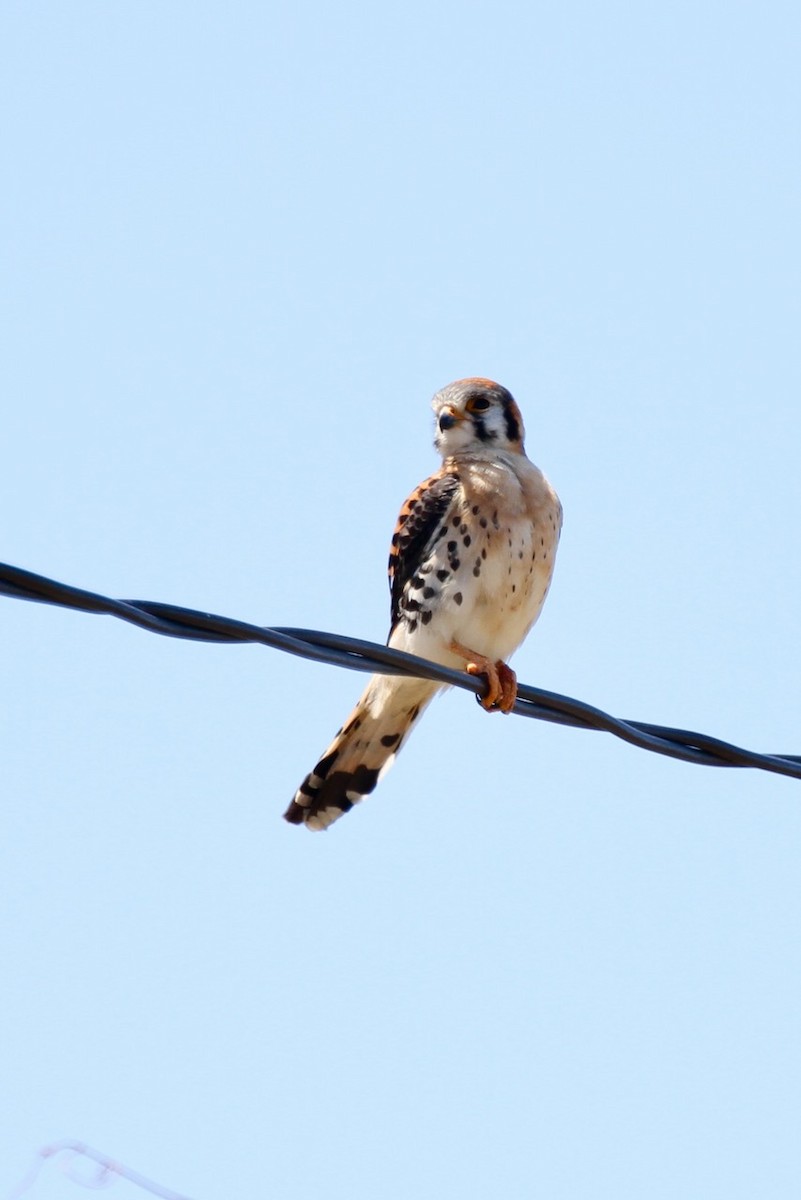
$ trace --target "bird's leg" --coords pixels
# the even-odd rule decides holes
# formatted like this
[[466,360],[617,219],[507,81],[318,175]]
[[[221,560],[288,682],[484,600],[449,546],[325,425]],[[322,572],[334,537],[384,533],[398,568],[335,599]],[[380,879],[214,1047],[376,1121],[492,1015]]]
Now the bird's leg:
[[450,644],[450,650],[465,660],[465,669],[468,674],[485,676],[487,681],[487,690],[479,700],[482,706],[488,711],[510,712],[514,706],[517,696],[517,682],[515,672],[501,660],[494,662],[488,658],[467,648],[454,639]]

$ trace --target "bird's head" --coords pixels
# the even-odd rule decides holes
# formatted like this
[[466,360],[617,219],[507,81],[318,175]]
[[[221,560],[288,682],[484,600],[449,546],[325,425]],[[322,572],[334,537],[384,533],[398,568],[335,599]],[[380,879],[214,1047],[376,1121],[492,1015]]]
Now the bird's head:
[[443,458],[466,452],[480,450],[501,450],[523,454],[524,428],[520,411],[510,392],[499,384],[485,378],[467,378],[450,384],[437,392],[432,401],[436,422],[435,445]]

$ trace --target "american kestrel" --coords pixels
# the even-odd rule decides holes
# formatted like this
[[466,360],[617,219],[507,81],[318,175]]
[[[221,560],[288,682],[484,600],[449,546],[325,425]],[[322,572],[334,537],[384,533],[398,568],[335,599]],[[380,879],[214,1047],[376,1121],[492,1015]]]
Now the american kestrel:
[[[516,402],[505,387],[484,378],[467,378],[444,387],[432,400],[436,423],[435,445],[443,459],[442,467],[413,491],[399,512],[390,553],[391,626],[388,646],[487,678],[481,703],[487,711],[511,712],[517,696],[516,675],[504,662],[520,644],[538,617],[549,589],[562,520],[562,505],[546,477],[525,455],[523,422]],[[401,748],[417,718],[443,685],[421,679],[376,674],[321,759],[302,783],[284,815],[288,822],[323,830],[372,791]]]

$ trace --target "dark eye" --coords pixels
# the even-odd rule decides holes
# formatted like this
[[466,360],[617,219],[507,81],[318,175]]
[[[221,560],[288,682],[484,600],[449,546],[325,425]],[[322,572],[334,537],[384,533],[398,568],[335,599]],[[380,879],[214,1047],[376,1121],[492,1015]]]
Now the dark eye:
[[468,412],[484,412],[490,407],[490,403],[488,399],[481,397],[473,397],[467,403],[466,408]]

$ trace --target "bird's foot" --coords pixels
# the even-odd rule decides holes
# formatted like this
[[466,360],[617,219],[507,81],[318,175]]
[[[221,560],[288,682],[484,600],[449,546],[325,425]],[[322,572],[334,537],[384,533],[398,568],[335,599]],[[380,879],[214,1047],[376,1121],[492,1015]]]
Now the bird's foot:
[[465,669],[468,674],[485,676],[488,685],[483,696],[477,697],[478,701],[486,711],[509,713],[514,707],[517,696],[517,681],[515,672],[502,660],[493,661],[485,656],[468,649],[456,641],[452,641],[450,650],[465,659]]

